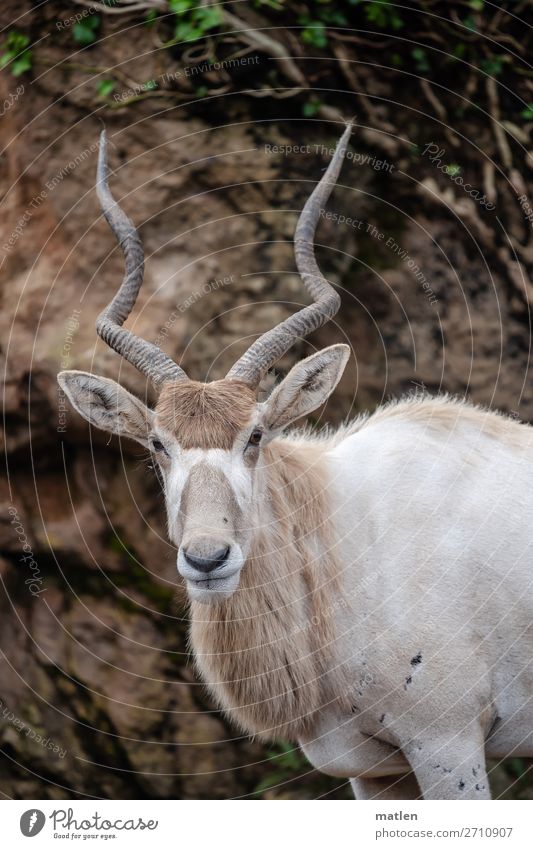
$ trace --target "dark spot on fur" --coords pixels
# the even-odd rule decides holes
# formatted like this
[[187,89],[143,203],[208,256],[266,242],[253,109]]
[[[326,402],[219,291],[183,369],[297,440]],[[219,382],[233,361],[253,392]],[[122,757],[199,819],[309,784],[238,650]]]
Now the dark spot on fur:
[[485,789],[485,785],[476,784],[475,787],[475,788],[477,791],[481,791]]
[[360,709],[356,706],[358,705],[352,705],[351,710],[352,713],[360,712]]
[[461,779],[458,785],[458,788],[461,790],[463,790],[465,786],[465,782],[462,780]]
[[422,661],[422,655],[420,651],[419,653],[412,658],[410,662],[411,666],[415,666],[421,663]]
[[383,723],[385,718],[385,714],[382,714],[379,721],[382,725]]
[[408,676],[405,680],[404,688],[406,691],[408,684],[409,686],[412,682],[412,676]]

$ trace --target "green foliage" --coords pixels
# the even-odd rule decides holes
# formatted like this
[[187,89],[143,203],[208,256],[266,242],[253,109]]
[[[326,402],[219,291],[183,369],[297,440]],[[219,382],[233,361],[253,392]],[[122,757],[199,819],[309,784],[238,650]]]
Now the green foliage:
[[302,113],[304,117],[314,117],[318,113],[322,103],[321,99],[314,97],[312,97],[302,105]]
[[465,17],[462,22],[466,29],[473,33],[477,33],[477,26],[475,18],[471,14],[470,16]]
[[[339,7],[335,0],[310,0],[307,5],[307,12],[299,14],[298,23],[303,26],[300,36],[304,43],[320,49],[325,49],[328,43],[327,36],[327,26],[345,27],[351,25],[348,17]],[[368,22],[382,29],[399,30],[404,26],[404,22],[399,15],[393,3],[373,1],[366,2],[362,9]],[[344,0],[348,6],[359,6],[363,0]],[[272,5],[266,0],[256,0],[256,5]]]
[[100,16],[93,14],[82,19],[75,24],[72,29],[72,35],[75,42],[82,46],[86,46],[95,42],[97,38],[97,34],[100,27],[101,21]]
[[19,76],[32,68],[32,51],[28,49],[30,41],[28,36],[16,30],[11,30],[7,35],[6,39],[3,44],[3,48],[4,52],[0,55],[0,68],[4,68],[11,63],[10,71],[15,76]]
[[303,26],[300,36],[303,42],[317,48],[322,49],[326,48],[328,43],[327,34],[327,26],[332,26],[343,27],[348,26],[349,22],[345,14],[335,6],[329,5],[332,0],[317,0],[312,9],[309,13],[300,14],[298,18],[298,23]]
[[291,743],[281,742],[273,746],[267,757],[273,769],[268,769],[265,776],[256,787],[254,792],[260,794],[269,789],[290,779],[295,778],[299,774],[310,769],[309,764],[301,751]]
[[[380,28],[385,29],[399,30],[404,26],[404,22],[400,16],[396,8],[396,4],[385,2],[374,2],[366,2],[364,9],[366,18],[368,22],[374,24]],[[362,0],[349,0],[351,5],[358,5]]]
[[533,119],[533,103],[527,106],[521,113],[521,117],[522,117],[528,120]]
[[200,6],[198,0],[169,0],[169,7],[176,17],[174,28],[174,38],[176,42],[189,41],[202,38],[209,32],[218,28],[222,22],[222,14],[220,8],[216,6]]
[[98,82],[96,86],[97,93],[101,98],[106,99],[112,92],[116,86],[116,82],[112,79],[103,79]]
[[428,73],[431,69],[428,61],[426,51],[422,48],[416,47],[412,49],[411,54],[415,61],[416,69],[421,73]]
[[322,49],[327,47],[327,37],[325,25],[321,22],[313,22],[311,18],[307,15],[303,15],[299,17],[298,22],[304,26],[301,32],[301,38],[303,42],[317,48]]
[[144,20],[147,27],[152,26],[157,19],[158,13],[156,9],[151,9],[146,12]]
[[373,23],[382,28],[391,28],[394,30],[398,30],[402,28],[404,24],[394,7],[388,8],[380,3],[369,3],[366,9],[366,16],[369,22]]
[[460,42],[454,46],[452,50],[452,54],[454,58],[461,59],[463,58],[466,52],[466,46],[464,42]]
[[335,5],[330,5],[331,0],[325,0],[325,2],[321,2],[317,0],[315,8],[313,10],[313,15],[316,20],[326,25],[339,26],[348,26],[349,22],[347,16]]
[[284,4],[285,0],[253,0],[253,5],[258,8],[266,6],[276,11],[280,11],[284,8]]
[[503,70],[503,63],[505,57],[499,56],[494,56],[489,59],[481,60],[479,64],[480,69],[490,76],[497,76],[501,74]]

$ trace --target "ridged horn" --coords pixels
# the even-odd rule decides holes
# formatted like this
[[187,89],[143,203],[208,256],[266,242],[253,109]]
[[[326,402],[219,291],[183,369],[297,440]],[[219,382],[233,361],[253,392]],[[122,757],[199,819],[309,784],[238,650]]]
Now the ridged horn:
[[352,122],[349,122],[338,144],[327,170],[307,200],[298,220],[294,238],[295,261],[305,287],[314,301],[260,336],[226,374],[228,379],[238,379],[256,387],[267,369],[283,356],[296,340],[306,336],[321,326],[336,314],[340,306],[340,297],[321,273],[314,254],[314,237],[321,211],[324,207],[338,178],[352,130]]
[[123,252],[125,263],[125,273],[119,289],[109,304],[98,316],[96,322],[96,331],[103,341],[153,381],[156,385],[166,381],[187,379],[186,373],[157,346],[138,337],[122,326],[134,307],[144,277],[144,253],[141,241],[134,224],[115,201],[108,187],[107,144],[106,133],[103,129],[100,138],[96,191],[103,213]]

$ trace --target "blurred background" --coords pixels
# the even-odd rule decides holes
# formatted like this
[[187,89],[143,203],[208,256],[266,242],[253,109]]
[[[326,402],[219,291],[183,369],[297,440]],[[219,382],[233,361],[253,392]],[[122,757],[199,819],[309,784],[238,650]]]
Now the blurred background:
[[[58,392],[55,375],[60,368],[92,369],[153,400],[144,378],[96,339],[94,320],[121,282],[123,258],[98,210],[94,187],[99,132],[108,127],[112,190],[141,230],[147,256],[145,282],[129,327],[164,348],[196,379],[221,377],[252,337],[292,313],[306,298],[294,268],[291,240],[297,214],[328,163],[346,116],[358,122],[339,182],[317,233],[319,262],[343,296],[339,317],[294,349],[276,367],[279,375],[313,349],[347,338],[355,352],[341,384],[319,419],[335,422],[411,390],[448,391],[533,422],[533,381],[530,368],[533,249],[531,2],[429,1],[401,4],[363,0],[259,0],[213,4],[187,0],[3,1],[0,12],[1,286],[0,346],[5,375],[4,408],[5,473],[1,481],[0,793],[14,798],[350,798],[346,784],[315,773],[295,748],[282,742],[268,747],[240,736],[211,703],[195,674],[187,646],[187,606],[176,581],[175,552],[166,541],[163,498],[150,463],[138,447],[90,430]],[[533,774],[528,761],[516,758],[490,767],[494,796],[533,799]]]

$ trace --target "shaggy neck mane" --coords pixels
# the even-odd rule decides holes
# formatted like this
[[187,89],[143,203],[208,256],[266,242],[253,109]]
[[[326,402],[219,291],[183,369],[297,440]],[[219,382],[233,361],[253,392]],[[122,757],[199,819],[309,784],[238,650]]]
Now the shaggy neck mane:
[[239,589],[227,600],[211,605],[192,604],[191,641],[200,671],[209,688],[231,717],[248,733],[271,739],[296,739],[306,730],[314,713],[331,700],[325,692],[324,675],[331,666],[327,658],[335,639],[332,616],[337,587],[337,572],[328,531],[327,477],[321,443],[275,439],[264,451],[264,465],[257,472],[262,492],[250,554],[242,571]]

